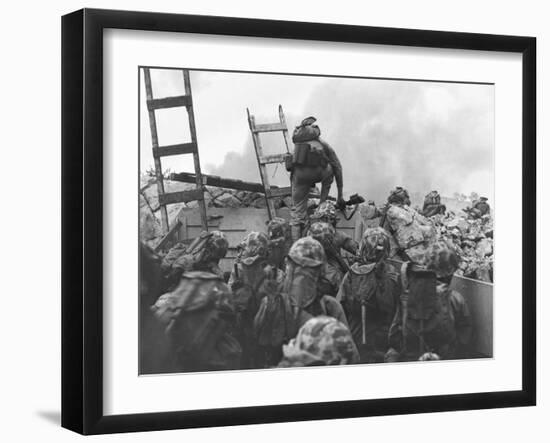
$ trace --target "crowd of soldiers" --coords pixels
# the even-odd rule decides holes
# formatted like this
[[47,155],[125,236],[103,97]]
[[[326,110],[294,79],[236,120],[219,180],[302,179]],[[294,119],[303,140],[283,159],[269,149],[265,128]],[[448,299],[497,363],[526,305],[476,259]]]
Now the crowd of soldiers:
[[[142,373],[179,372],[386,362],[467,358],[472,329],[470,313],[464,297],[449,285],[461,262],[455,245],[444,238],[434,238],[434,225],[426,220],[445,213],[437,193],[429,193],[421,212],[412,208],[408,192],[399,186],[391,192],[384,207],[378,209],[372,201],[366,205],[369,216],[381,218],[377,226],[366,227],[359,242],[337,230],[338,212],[343,210],[341,165],[331,149],[325,159],[298,152],[302,159],[291,164],[293,200],[290,222],[277,216],[267,223],[266,232],[249,232],[238,246],[238,253],[230,273],[221,271],[220,260],[227,255],[228,241],[220,231],[204,232],[191,243],[178,243],[161,257],[142,244],[140,251],[140,289],[141,305],[140,368]],[[320,201],[312,208],[308,195],[311,185],[319,182],[323,184]],[[336,205],[327,199],[329,187],[335,175],[338,188]],[[318,142],[320,132],[310,117],[302,123]],[[472,217],[481,217],[489,210],[487,202],[471,207]],[[310,139],[302,134],[295,142],[299,146]],[[322,140],[315,148],[322,153],[327,146]]]
[[[335,228],[338,219],[334,205],[327,201],[318,206],[310,218],[303,236],[293,242],[289,222],[281,218],[273,218],[267,225],[266,232],[249,232],[239,245],[238,254],[230,275],[221,271],[219,263],[228,251],[228,242],[221,231],[204,232],[190,244],[178,243],[162,257],[141,245],[142,281],[141,285],[142,307],[141,372],[175,372],[385,362],[467,357],[466,347],[470,338],[471,326],[468,308],[462,295],[448,286],[459,265],[459,257],[448,242],[438,241],[426,244],[422,238],[399,249],[404,264],[398,269],[388,262],[392,234],[383,227],[366,228],[359,244]],[[405,216],[399,210],[409,206],[396,198],[397,189],[391,195],[385,221],[397,239],[407,238],[394,218]]]

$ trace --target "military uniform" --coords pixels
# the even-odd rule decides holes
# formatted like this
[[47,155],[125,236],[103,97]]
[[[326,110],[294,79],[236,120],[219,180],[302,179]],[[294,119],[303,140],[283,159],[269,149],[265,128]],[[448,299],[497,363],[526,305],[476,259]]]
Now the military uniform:
[[308,195],[316,183],[321,183],[321,190],[320,201],[324,202],[328,196],[332,182],[336,180],[339,201],[343,200],[343,187],[342,166],[333,148],[319,137],[320,131],[315,122],[316,118],[310,117],[304,120],[301,125],[296,128],[293,135],[293,141],[295,145],[291,175],[292,200],[291,217],[292,237],[294,241],[300,237],[308,219],[307,209],[308,205]]
[[300,329],[296,337],[291,340],[288,344],[283,346],[283,358],[278,367],[294,367],[328,365],[344,365],[358,363],[360,358],[350,333],[346,326],[332,317],[320,316],[308,320]]
[[165,372],[188,372],[240,369],[241,348],[231,329],[234,323],[235,311],[229,288],[216,274],[195,271],[184,273],[178,284],[172,291],[162,295],[152,307],[152,311],[164,328],[164,333],[169,344],[171,364]]
[[485,197],[480,197],[479,201],[475,202],[476,203],[472,206],[478,211],[479,211],[479,216],[481,217],[485,215],[490,214],[490,206],[487,201],[489,200]]
[[[425,352],[432,352],[444,359],[464,357],[464,350],[470,341],[472,329],[471,317],[466,301],[458,291],[451,290],[449,286],[454,273],[458,268],[459,258],[451,246],[442,240],[431,245],[426,252],[425,272],[432,272],[435,276],[434,298],[422,300],[423,312],[418,312],[417,308],[419,304],[410,300],[411,295],[404,291],[389,332],[389,342],[392,349],[390,361],[401,360],[416,360]],[[405,290],[408,286],[406,282],[402,282]],[[427,286],[424,293],[430,293]]]
[[315,222],[323,222],[331,224],[335,229],[334,245],[339,254],[342,249],[353,255],[357,253],[358,246],[357,242],[343,232],[336,230],[338,219],[335,206],[330,200],[319,204],[311,218],[308,227]]
[[347,326],[347,321],[342,306],[334,297],[319,292],[319,281],[326,262],[325,252],[321,244],[311,237],[304,237],[295,242],[289,252],[283,291],[279,293],[271,293],[263,298],[254,322],[256,333],[262,342],[269,343],[273,346],[280,346],[294,336],[299,328],[309,319],[320,315],[331,316],[342,322]]
[[383,220],[382,227],[392,234],[396,248],[391,248],[390,257],[392,257],[396,254],[400,254],[402,259],[412,261],[419,264],[423,263],[426,250],[435,235],[432,225],[420,214],[410,207],[410,199],[408,193],[405,189],[398,187],[390,195]]
[[162,268],[166,281],[166,287],[169,288],[177,284],[182,273],[192,271],[200,271],[212,273],[223,278],[223,273],[219,266],[219,260],[226,255],[228,247],[228,242],[224,235],[221,231],[214,231],[208,232],[204,231],[188,246],[183,243],[178,243],[172,248],[169,251],[162,261]]
[[344,275],[348,267],[340,254],[340,248],[335,245],[336,232],[332,225],[324,222],[314,222],[308,230],[307,235],[320,242],[324,249],[327,260],[324,272],[320,282],[320,289],[324,294],[336,296]]
[[[259,346],[253,330],[253,321],[262,300],[269,292],[281,292],[285,274],[279,269],[268,263],[269,247],[269,241],[266,234],[257,232],[250,232],[240,244],[238,256],[229,280],[229,285],[233,292],[233,299],[237,314],[237,336],[243,348],[242,368],[252,368],[265,367],[268,360],[272,362],[274,358],[270,356],[272,349]],[[275,359],[280,358],[280,353],[277,353]]]
[[161,373],[171,369],[171,361],[170,350],[162,326],[155,317],[151,310],[151,307],[162,293],[162,274],[161,270],[160,259],[151,248],[140,241],[139,250],[139,369],[140,374],[148,374]]
[[445,206],[441,204],[441,198],[438,191],[434,190],[427,194],[425,198],[422,210],[422,214],[426,217],[431,217],[440,214],[444,214],[446,209]]
[[280,269],[284,270],[284,261],[286,256],[292,245],[292,240],[290,230],[290,226],[287,220],[279,217],[275,217],[269,221],[267,225],[267,233],[270,243],[268,260],[270,264]]
[[381,361],[388,346],[387,340],[389,329],[395,313],[399,298],[399,288],[397,274],[394,268],[385,261],[389,251],[389,234],[380,227],[366,230],[361,241],[360,248],[359,261],[353,264],[345,276],[338,292],[337,299],[342,305],[349,323],[352,335],[361,355],[361,363]]

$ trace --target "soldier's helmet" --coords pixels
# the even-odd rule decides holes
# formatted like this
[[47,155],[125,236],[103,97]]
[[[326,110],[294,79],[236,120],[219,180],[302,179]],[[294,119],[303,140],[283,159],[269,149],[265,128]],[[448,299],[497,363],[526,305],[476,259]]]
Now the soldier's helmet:
[[307,236],[301,238],[295,242],[289,250],[288,257],[291,261],[300,266],[309,267],[317,267],[323,265],[326,261],[326,255],[323,246],[316,240],[311,237]]
[[222,312],[232,312],[233,308],[231,302],[231,292],[228,286],[223,282],[219,276],[208,272],[196,271],[184,273],[178,285],[172,291],[162,295],[151,308],[156,317],[170,329],[173,323],[179,317],[185,313],[209,308],[218,310]]
[[240,261],[244,264],[249,266],[262,259],[266,259],[269,253],[269,241],[267,235],[263,233],[252,231],[242,241],[239,246],[240,251],[239,255]]
[[440,360],[440,358],[438,354],[431,352],[427,352],[420,356],[418,360],[421,361],[435,361]]
[[395,188],[395,189],[391,191],[389,196],[388,199],[388,203],[393,203],[410,205],[410,198],[407,190],[399,186]]
[[267,225],[267,231],[269,239],[272,240],[279,238],[288,238],[290,235],[290,226],[288,221],[279,217],[275,217],[269,221]]
[[313,238],[319,242],[326,250],[330,249],[334,244],[335,237],[336,233],[335,228],[330,224],[326,222],[314,222],[310,227],[308,231],[307,235]]
[[359,360],[358,352],[349,329],[342,323],[332,317],[324,316],[320,316],[309,319],[300,329],[296,337],[290,341],[288,345],[283,345],[283,360],[279,366],[305,366],[328,365],[343,365],[357,363]]
[[384,259],[389,255],[390,249],[390,240],[388,232],[384,229],[380,227],[366,229],[362,237],[359,249],[359,252],[362,259],[367,262],[378,262]]
[[308,117],[302,120],[301,125],[302,126],[307,126],[311,125],[317,121],[317,120],[315,117],[311,116]]
[[430,245],[426,251],[425,262],[425,266],[436,273],[437,278],[451,277],[457,270],[460,264],[460,259],[454,248],[450,243],[443,240],[440,240]]
[[483,197],[483,196],[479,198],[480,201],[484,201],[484,202],[488,201],[488,198],[487,197]]
[[338,220],[335,204],[330,201],[325,201],[318,206],[315,211],[311,218],[316,221],[323,221],[328,223],[335,224]]
[[228,248],[228,242],[224,234],[220,231],[212,231],[209,234],[208,242],[207,240],[205,247],[206,253],[204,259],[218,260],[222,258],[226,255]]

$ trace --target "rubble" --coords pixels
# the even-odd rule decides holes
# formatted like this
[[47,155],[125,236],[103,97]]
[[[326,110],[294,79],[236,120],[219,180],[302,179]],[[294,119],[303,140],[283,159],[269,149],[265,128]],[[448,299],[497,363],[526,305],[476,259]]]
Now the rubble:
[[[140,240],[153,247],[162,236],[156,181],[154,177],[142,175],[140,185]],[[266,208],[265,195],[261,193],[207,186],[204,196],[207,207],[212,208],[241,208],[252,207],[261,209]],[[199,205],[197,201],[168,205],[168,217],[171,226],[182,208],[195,208]],[[165,180],[164,185],[166,193],[190,190],[195,188],[194,184]],[[273,201],[275,208],[290,207],[291,203],[290,197],[280,198],[275,197]]]
[[442,238],[453,243],[457,250],[461,258],[461,264],[457,274],[470,278],[488,282],[492,282],[493,278],[493,222],[491,216],[485,216],[480,219],[474,219],[465,215],[457,214],[450,212],[443,216],[435,216],[430,219],[436,231],[437,238]]

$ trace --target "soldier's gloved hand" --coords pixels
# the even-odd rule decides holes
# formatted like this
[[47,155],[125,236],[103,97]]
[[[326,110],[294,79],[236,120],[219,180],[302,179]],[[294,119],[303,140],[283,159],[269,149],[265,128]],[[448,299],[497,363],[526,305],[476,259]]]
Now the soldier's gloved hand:
[[346,203],[344,199],[341,196],[337,199],[335,207],[336,206],[339,210],[344,210],[346,207]]

